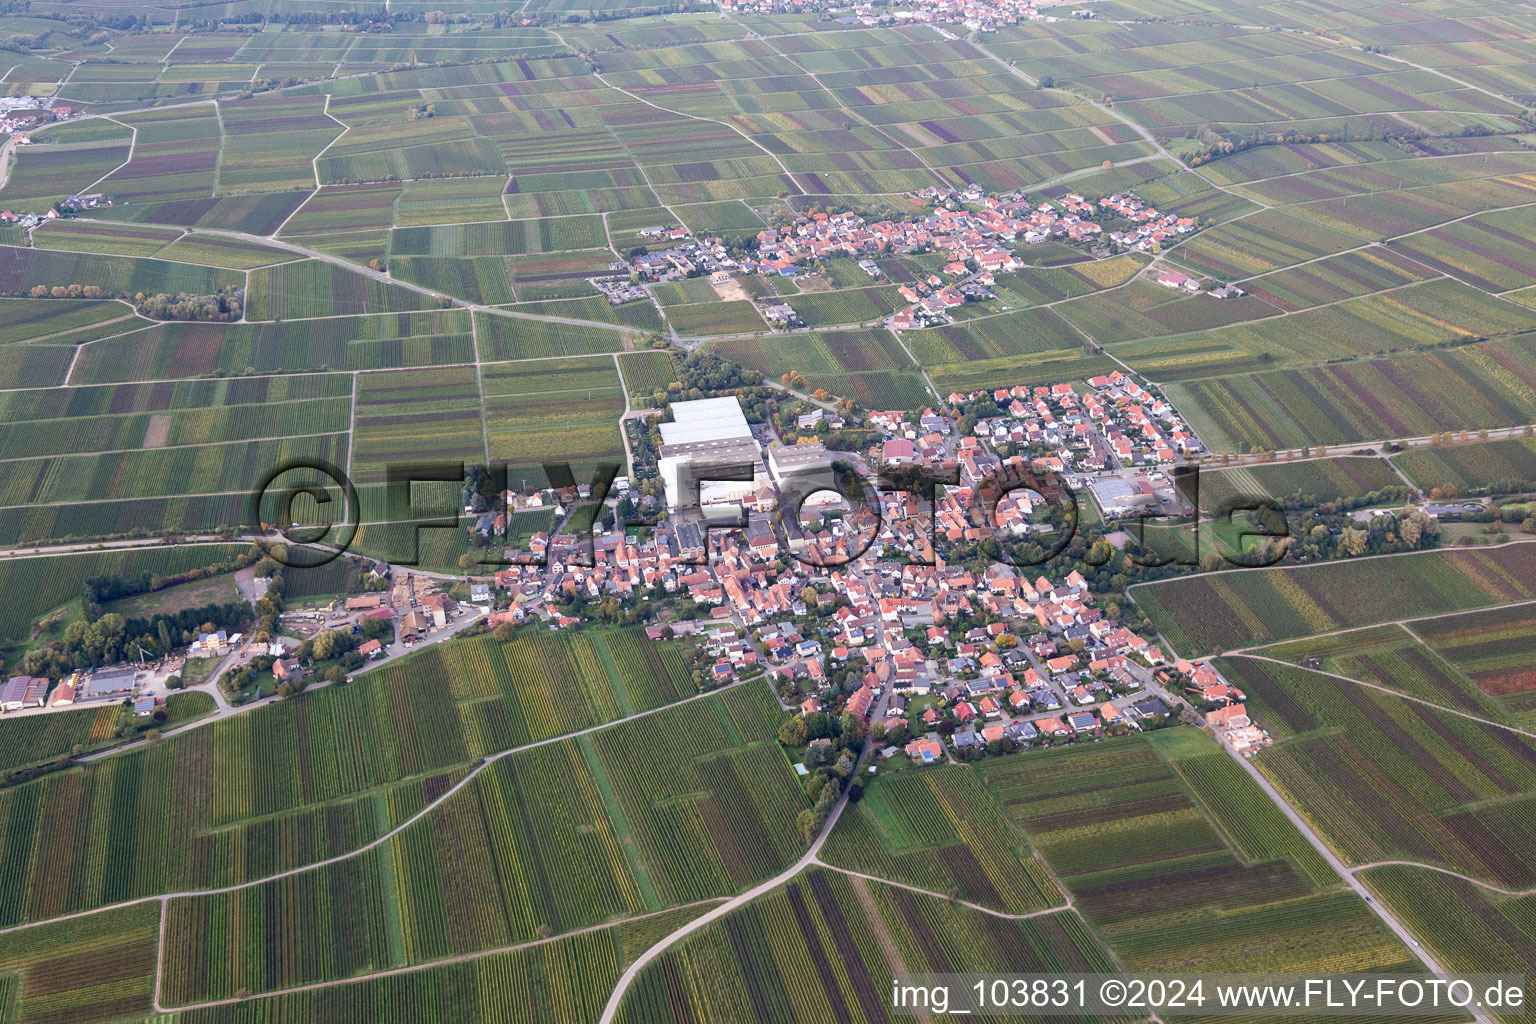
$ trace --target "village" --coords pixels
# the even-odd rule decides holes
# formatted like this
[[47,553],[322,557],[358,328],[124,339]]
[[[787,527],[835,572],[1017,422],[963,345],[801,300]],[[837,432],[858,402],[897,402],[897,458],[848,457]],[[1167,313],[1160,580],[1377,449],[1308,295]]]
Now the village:
[[[48,692],[48,681],[18,675],[3,686],[0,710],[53,709],[97,701],[127,701],[141,717],[163,708],[166,680],[192,660],[215,659],[202,687],[258,673],[285,691],[255,690],[256,700],[343,678],[353,670],[468,631],[502,626],[571,629],[643,615],[653,637],[688,637],[699,646],[710,686],[766,674],[786,704],[804,713],[846,713],[883,727],[885,757],[924,763],[1176,722],[1187,698],[1206,708],[1230,704],[1208,664],[1171,663],[1161,647],[1100,609],[1082,577],[977,562],[975,547],[988,536],[1015,539],[1051,533],[1045,483],[1013,491],[988,505],[988,489],[1001,474],[1043,474],[1086,486],[1107,520],[1132,512],[1186,511],[1168,481],[1169,464],[1200,451],[1200,443],[1163,398],[1117,371],[1082,382],[949,395],[949,409],[990,410],[962,437],[950,411],[874,412],[864,418],[881,440],[865,453],[833,453],[819,443],[782,444],[769,430],[748,424],[734,396],[673,403],[655,465],[665,482],[666,517],[644,528],[620,522],[585,546],[571,531],[533,532],[524,547],[500,551],[512,563],[488,576],[430,573],[373,561],[365,568],[369,591],[282,612],[279,634],[260,640],[223,630],[200,635],[181,656],[156,666],[119,665],[74,674]],[[859,468],[955,475],[929,507],[908,491],[883,490],[876,505],[852,503],[835,489],[834,454]],[[499,534],[518,512],[552,507],[564,523],[592,496],[587,485],[503,496],[504,511],[471,517],[469,531]],[[322,677],[314,667],[313,638],[327,631],[349,639],[347,670]],[[611,507],[633,499],[625,477],[612,488]],[[223,714],[250,695],[228,689],[219,700]],[[1230,711],[1221,722],[1238,736],[1244,723]]]
[[[1059,16],[1047,12],[1071,4],[1075,0],[1064,0],[1063,4],[1040,3],[1027,0],[924,0],[899,5],[863,3],[848,5],[832,0],[716,0],[721,13],[756,14],[826,12],[839,22],[874,27],[906,24],[959,25],[970,31],[991,31],[1000,27],[1028,22],[1055,22]],[[1086,20],[1094,18],[1094,12],[1088,7],[1072,7],[1069,17]]]
[[[666,248],[642,250],[629,259],[632,284],[609,279],[593,281],[614,305],[645,297],[644,285],[707,275],[717,287],[731,286],[733,274],[792,278],[814,273],[824,260],[841,257],[855,259],[875,284],[886,278],[874,258],[939,252],[946,260],[941,269],[899,286],[907,305],[886,318],[885,325],[897,331],[935,326],[953,321],[951,311],[967,303],[993,300],[997,276],[1028,265],[1015,248],[1055,241],[1090,249],[1095,258],[1123,252],[1156,253],[1198,229],[1194,218],[1161,213],[1129,191],[1092,200],[1071,192],[1055,200],[1030,201],[1022,191],[990,196],[974,185],[963,190],[933,185],[912,194],[914,199],[933,207],[933,212],[917,217],[868,221],[855,211],[799,213],[790,224],[758,231],[748,252],[734,251],[719,237],[694,238],[682,227],[658,226],[641,230],[636,237],[647,242],[666,242]],[[768,323],[785,328],[800,326],[789,304],[767,300],[759,306]],[[1166,272],[1157,279],[1168,286],[1201,291],[1201,281]],[[1218,283],[1212,294],[1220,298],[1243,294],[1240,290]]]

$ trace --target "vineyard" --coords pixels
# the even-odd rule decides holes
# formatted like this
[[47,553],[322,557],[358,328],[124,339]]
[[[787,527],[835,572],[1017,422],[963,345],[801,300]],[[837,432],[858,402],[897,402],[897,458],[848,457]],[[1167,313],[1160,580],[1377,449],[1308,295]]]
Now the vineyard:
[[1536,480],[1536,439],[1522,437],[1463,444],[1416,447],[1403,452],[1394,459],[1399,468],[1424,489],[1454,487],[1465,493],[1494,485],[1507,485]]
[[956,972],[992,970],[1005,963],[1009,972],[1091,972],[1112,970],[1109,959],[1077,917],[1068,911],[1023,921],[1005,921],[928,896],[820,869],[813,869],[680,941],[643,969],[623,1001],[617,1020],[621,1024],[767,1024],[784,1021],[834,1021],[843,1024],[884,1024],[890,1020],[890,978],[897,972]]
[[1521,717],[1536,710],[1536,610],[1531,606],[1518,606],[1469,615],[1447,617],[1414,624],[1413,631],[1486,693],[1502,702],[1508,711]]
[[26,717],[0,719],[0,771],[68,754],[78,745],[93,746],[113,738],[124,714],[124,710],[119,704]]
[[35,1024],[93,1024],[97,1022],[144,1019],[151,1013],[159,910],[155,904],[146,904],[0,936],[0,1004],[5,1020]]
[[[488,636],[435,645],[353,681],[218,721],[167,740],[0,792],[0,859],[15,882],[0,888],[0,925],[38,919],[169,890],[227,885],[353,850],[393,826],[409,812],[442,794],[475,758],[675,701],[695,691],[680,650],[631,630],[606,633],[521,634],[503,646]],[[772,695],[742,690],[679,708],[678,717],[730,723],[732,731],[711,733],[723,749],[751,740],[753,747],[724,753],[694,774],[679,765],[669,780],[695,779],[682,793],[707,793],[713,783],[740,785],[729,798],[698,800],[739,826],[746,859],[755,864],[785,854],[786,842],[761,838],[759,815],[788,815],[782,835],[791,836],[800,793],[765,755],[781,719]],[[674,738],[682,750],[718,749],[693,742],[684,734]],[[634,764],[656,765],[655,751],[630,758]],[[615,775],[629,771],[624,755],[612,761]],[[638,725],[612,731],[644,738]],[[89,717],[88,712],[70,712],[49,721]],[[38,718],[4,724],[20,729]]]
[[1200,480],[1200,502],[1203,509],[1218,510],[1227,502],[1250,502],[1263,498],[1273,499],[1287,506],[1307,507],[1344,498],[1354,498],[1390,487],[1402,487],[1403,483],[1384,459],[1344,457],[1201,472]]
[[[1360,876],[1450,972],[1466,973],[1475,972],[1530,975],[1536,972],[1536,896],[1507,898],[1439,872],[1404,866],[1388,866],[1366,870]],[[1499,1013],[1498,1020],[1526,1024],[1536,1018],[1530,1013]]]
[[1348,864],[1405,858],[1451,868],[1512,888],[1536,884],[1529,848],[1536,822],[1511,828],[1512,823],[1528,821],[1526,794],[1536,788],[1536,744],[1513,732],[1369,688],[1345,684],[1305,669],[1240,657],[1222,660],[1221,671],[1247,694],[1250,715],[1280,741],[1259,755],[1256,764]]
[[1061,903],[1060,892],[971,769],[960,767],[942,767],[935,770],[878,777],[867,787],[860,803],[845,813],[819,855],[825,863],[901,882],[937,893],[957,893],[962,900],[1011,913],[1025,913]]
[[[1322,670],[1383,686],[1435,704],[1486,717],[1501,719],[1507,714],[1499,702],[1469,684],[1448,660],[1430,649],[1404,627],[1392,624],[1280,644],[1262,651],[1265,656],[1305,666],[1314,657]],[[1478,613],[1479,623],[1489,617],[1506,618],[1505,611]],[[1453,619],[1414,624],[1416,632],[1433,623]]]
[[1131,595],[1179,654],[1189,657],[1368,625],[1476,609],[1536,598],[1536,544],[1515,543],[1494,551],[1436,551],[1280,569],[1205,573],[1133,588]]
[[[1355,961],[1361,969],[1383,969],[1402,960],[1406,953],[1354,896],[1339,897],[1319,889],[1339,884],[1325,862],[1231,758],[1202,734],[1182,729],[1090,745],[1059,748],[1034,756],[988,761],[983,769],[987,784],[1071,893],[1075,904],[1117,954],[1138,970],[1237,969],[1275,954],[1261,947],[1276,916],[1293,920],[1282,947],[1286,961],[1297,966]],[[1355,960],[1333,961],[1335,942],[1352,951]],[[1190,921],[1200,922],[1199,939],[1190,934]]]
[[594,931],[454,964],[358,981],[354,983],[182,1012],[179,1024],[270,1024],[277,1021],[328,1021],[385,1020],[408,1022],[452,1021],[456,1024],[508,1024],[533,1020],[546,1024],[590,1024],[596,1020],[621,971],[658,937],[680,927],[708,907],[680,909]]
[[[768,711],[772,693],[757,685],[681,706],[654,717],[498,759],[460,790],[385,843],[334,864],[231,892],[170,901],[165,992],[176,1005],[226,998],[241,990],[261,992],[497,948],[738,891],[784,867],[802,849],[792,826],[804,800],[773,738],[780,716]],[[681,832],[678,825],[691,817],[711,823],[708,831]],[[651,752],[639,758],[637,743]]]

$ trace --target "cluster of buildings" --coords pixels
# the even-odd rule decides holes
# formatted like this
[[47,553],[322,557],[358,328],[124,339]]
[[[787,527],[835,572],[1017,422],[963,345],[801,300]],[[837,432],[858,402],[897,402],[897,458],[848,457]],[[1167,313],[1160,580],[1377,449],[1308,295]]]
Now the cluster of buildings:
[[11,136],[16,145],[30,145],[33,139],[27,133],[51,122],[66,120],[75,115],[75,109],[70,105],[55,103],[52,98],[19,96],[15,97],[0,97],[0,132]]
[[116,666],[72,673],[51,689],[48,678],[19,675],[6,681],[0,689],[0,711],[11,712],[29,708],[60,707],[89,702],[121,700],[133,694],[140,676],[132,666]]
[[1130,192],[1100,198],[1098,205],[1101,213],[1131,221],[1132,227],[1110,231],[1106,236],[1109,241],[1122,249],[1147,252],[1156,251],[1176,241],[1179,237],[1197,230],[1195,218],[1161,213]]
[[947,400],[956,406],[990,398],[999,405],[999,416],[977,419],[974,436],[993,445],[1008,443],[1021,447],[1054,449],[1054,455],[1035,460],[1040,468],[1084,474],[1134,466],[1169,464],[1201,452],[1204,446],[1171,404],[1119,370],[1089,379],[1082,390],[1069,383],[949,395]]
[[32,211],[20,213],[10,210],[0,211],[0,224],[11,225],[31,229],[45,222],[55,220],[67,214],[76,214],[106,206],[112,206],[111,198],[101,193],[71,195],[40,214]]
[[[843,12],[839,22],[873,27],[900,24],[961,25],[970,30],[990,31],[998,27],[1030,21],[1058,21],[1054,14],[1044,13],[1053,5],[1025,0],[918,0],[914,3],[895,6],[862,3],[848,7],[833,0],[716,0],[723,13],[805,13],[815,11]],[[1073,17],[1090,18],[1094,15],[1088,8],[1076,8],[1071,13]]]
[[751,273],[756,271],[754,260],[733,258],[724,243],[713,237],[699,239],[688,237],[666,248],[639,254],[631,258],[632,269],[642,282],[664,282],[723,271]]

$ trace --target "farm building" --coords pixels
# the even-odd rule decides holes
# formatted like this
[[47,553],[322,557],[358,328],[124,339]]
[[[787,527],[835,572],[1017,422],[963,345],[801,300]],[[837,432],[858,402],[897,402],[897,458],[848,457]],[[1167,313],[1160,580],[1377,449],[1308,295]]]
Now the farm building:
[[30,707],[42,707],[48,690],[48,679],[21,675],[9,679],[0,690],[0,710],[8,712]]

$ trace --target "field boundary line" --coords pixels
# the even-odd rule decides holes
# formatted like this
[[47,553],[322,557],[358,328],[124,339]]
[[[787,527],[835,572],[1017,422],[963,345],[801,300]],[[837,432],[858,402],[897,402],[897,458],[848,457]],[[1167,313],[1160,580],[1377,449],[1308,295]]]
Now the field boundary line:
[[1270,657],[1251,654],[1239,654],[1229,656],[1277,664],[1355,684],[1474,721],[1484,725],[1509,731],[1536,740],[1536,734],[1516,726],[1502,723],[1467,712],[1452,708],[1375,683],[1320,669],[1312,669]]
[[535,948],[570,938],[619,927],[629,923],[685,909],[723,901],[730,897],[720,896],[705,899],[589,926],[530,941],[371,972],[346,978],[312,983],[248,995],[168,1007],[161,1004],[160,964],[163,960],[164,921],[166,915],[162,912],[162,950],[157,966],[153,1003],[155,1013],[176,1013],[235,1004],[348,985],[452,965],[517,951]]
[[1510,890],[1488,883],[1455,870],[1414,861],[1393,859],[1371,862],[1350,868],[1351,873],[1367,871],[1375,868],[1397,866],[1413,868],[1436,872],[1454,877],[1471,884],[1503,896],[1518,898],[1536,895],[1536,886],[1520,890]]
[[[390,841],[413,824],[430,814],[470,783],[484,770],[497,761],[525,751],[563,742],[608,729],[630,721],[655,715],[676,707],[723,693],[750,681],[737,680],[714,689],[694,694],[677,701],[583,729],[539,740],[486,755],[458,782],[394,828],[357,848],[335,856],[261,877],[217,888],[184,890],[145,896],[107,906],[0,928],[0,936],[154,901],[165,903],[177,899],[189,899],[237,892],[333,865],[357,857]],[[141,744],[106,752],[108,755],[133,749]],[[204,718],[193,724],[222,720],[217,718]]]
[[1077,909],[1070,899],[1063,904],[1020,914],[1009,913],[912,885],[827,863],[818,857],[813,860],[814,866],[849,876],[898,888],[943,900],[982,913],[1002,919],[1020,921],[1053,914],[1066,913],[1078,914]]

